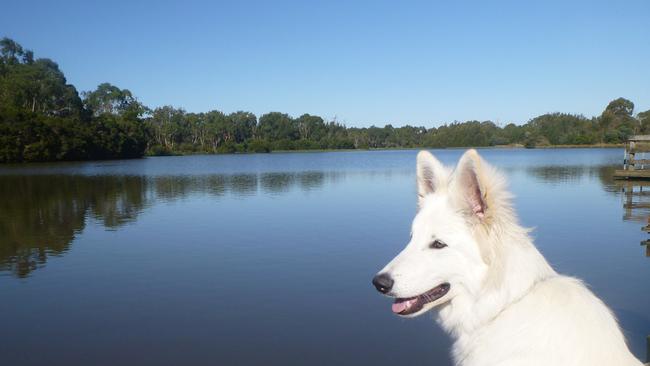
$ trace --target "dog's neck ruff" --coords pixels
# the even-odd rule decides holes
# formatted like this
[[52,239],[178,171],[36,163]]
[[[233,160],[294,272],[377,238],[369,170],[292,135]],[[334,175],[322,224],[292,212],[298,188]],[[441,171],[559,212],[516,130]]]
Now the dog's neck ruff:
[[[438,311],[438,321],[442,327],[454,337],[458,343],[462,343],[476,332],[494,320],[509,306],[523,298],[536,284],[549,278],[557,275],[533,244],[526,230],[518,225],[514,216],[506,215],[501,221],[507,222],[493,222],[493,229],[483,235],[479,235],[485,246],[493,249],[488,255],[489,259],[488,268],[485,279],[479,288],[462,288],[458,289],[455,297]],[[502,230],[507,223],[509,230]],[[528,270],[535,267],[535,271]]]

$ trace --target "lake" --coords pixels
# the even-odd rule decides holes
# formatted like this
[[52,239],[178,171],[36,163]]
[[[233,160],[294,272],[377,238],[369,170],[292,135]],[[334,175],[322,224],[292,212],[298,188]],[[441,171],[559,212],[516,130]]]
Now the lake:
[[[400,319],[391,313],[390,300],[378,294],[369,281],[408,242],[410,225],[416,209],[415,150],[160,157],[137,160],[0,166],[0,357],[5,365],[261,365],[450,365],[449,340],[428,314],[415,319]],[[534,228],[535,243],[557,271],[583,279],[616,312],[634,354],[646,360],[646,337],[650,332],[650,258],[641,242],[650,238],[642,229],[650,215],[650,189],[612,181],[613,170],[622,163],[623,149],[486,149],[479,152],[508,176],[522,223]],[[432,152],[446,164],[455,163],[464,150],[447,149]]]

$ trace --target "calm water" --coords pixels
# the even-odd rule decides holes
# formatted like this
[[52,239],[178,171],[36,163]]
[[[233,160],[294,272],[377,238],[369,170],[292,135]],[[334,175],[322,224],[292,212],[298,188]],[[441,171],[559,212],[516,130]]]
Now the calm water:
[[[408,242],[410,221],[415,213],[415,151],[380,151],[146,158],[140,160],[0,167],[0,363],[8,365],[182,365],[406,365],[449,365],[449,340],[428,315],[408,321],[391,314],[389,300],[378,295],[370,284],[371,277]],[[557,270],[582,278],[616,311],[636,356],[646,359],[646,337],[650,332],[650,260],[640,242],[649,238],[640,230],[649,216],[650,198],[641,188],[616,185],[610,175],[622,159],[622,149],[579,149],[571,150],[483,150],[481,155],[507,173],[522,223],[534,227],[537,246]],[[457,161],[462,150],[433,151],[447,164]]]

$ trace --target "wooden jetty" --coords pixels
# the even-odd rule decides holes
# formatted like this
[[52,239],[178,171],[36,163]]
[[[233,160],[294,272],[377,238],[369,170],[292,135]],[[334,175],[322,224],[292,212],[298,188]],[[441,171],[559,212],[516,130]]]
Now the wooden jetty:
[[650,153],[650,135],[636,135],[630,137],[626,143],[624,156],[623,169],[616,170],[614,173],[614,178],[619,179],[650,179],[650,159],[637,158],[637,154]]

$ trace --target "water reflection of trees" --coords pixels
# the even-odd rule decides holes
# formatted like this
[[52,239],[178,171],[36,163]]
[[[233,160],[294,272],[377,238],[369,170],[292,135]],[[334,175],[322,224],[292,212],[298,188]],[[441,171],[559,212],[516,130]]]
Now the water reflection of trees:
[[113,228],[135,219],[144,204],[145,180],[141,177],[81,177],[67,175],[47,176],[35,176],[4,176],[0,178],[0,269],[9,270],[19,276],[25,276],[45,262],[48,256],[61,254],[65,252],[75,235],[84,229],[87,214],[102,221],[106,227]]
[[[618,180],[613,178],[615,166],[606,165],[589,167],[581,166],[560,166],[532,167],[527,170],[530,174],[547,183],[560,182],[564,183],[577,182],[586,177],[598,177],[602,186],[604,191],[621,196],[623,213],[622,219],[626,221],[632,221],[647,224],[643,227],[643,231],[650,232],[650,181],[640,180]],[[640,243],[645,246],[645,255],[650,257],[650,240],[645,240]]]
[[[202,194],[218,197],[229,195],[240,197],[254,196],[260,192],[272,195],[280,195],[296,190],[307,192],[319,189],[327,182],[333,182],[344,177],[345,172],[272,172],[256,174],[158,176],[12,175],[0,176],[0,271],[10,272],[22,278],[46,262],[48,256],[57,256],[66,252],[75,236],[85,229],[88,218],[92,218],[108,229],[115,229],[135,220],[145,209],[156,201],[167,201],[187,198],[195,194]],[[636,190],[624,185],[629,183],[613,180],[614,166],[604,165],[600,166],[540,166],[527,168],[525,173],[545,183],[578,183],[583,179],[598,179],[606,192],[624,196],[624,220],[645,220],[650,213],[650,187]],[[647,198],[647,205],[638,205],[638,200]],[[365,172],[371,175],[380,173],[374,172]],[[632,204],[628,201],[629,196],[633,199]]]
[[177,200],[196,194],[206,194],[217,197],[229,194],[240,197],[254,196],[260,188],[264,193],[282,194],[295,189],[309,191],[320,188],[326,181],[337,179],[342,173],[300,172],[296,173],[277,173],[189,176],[94,176],[72,175],[10,175],[0,176],[0,271],[7,271],[19,277],[26,277],[34,270],[45,264],[49,256],[59,256],[66,252],[76,235],[83,231],[89,217],[99,222],[108,229],[114,229],[136,220],[139,214],[156,200]]
[[646,181],[622,180],[616,180],[613,176],[616,166],[606,165],[601,166],[556,166],[534,167],[529,168],[527,172],[544,182],[549,183],[559,182],[564,183],[576,183],[585,178],[593,179],[598,178],[604,191],[613,194],[622,196],[623,200],[622,206],[624,210],[623,219],[635,221],[646,221],[650,214],[650,182]]
[[303,173],[296,173],[292,174],[282,173],[265,173],[260,176],[260,183],[263,190],[267,193],[282,193],[288,191],[291,186],[299,185],[302,190],[308,191],[321,186],[325,176],[323,172],[307,172]]
[[586,178],[588,179],[599,178],[604,190],[611,193],[618,192],[614,184],[613,173],[616,167],[611,165],[589,166],[578,165],[576,166],[535,166],[527,168],[526,172],[541,181],[547,183],[574,183]]

